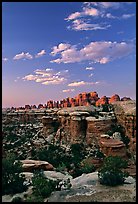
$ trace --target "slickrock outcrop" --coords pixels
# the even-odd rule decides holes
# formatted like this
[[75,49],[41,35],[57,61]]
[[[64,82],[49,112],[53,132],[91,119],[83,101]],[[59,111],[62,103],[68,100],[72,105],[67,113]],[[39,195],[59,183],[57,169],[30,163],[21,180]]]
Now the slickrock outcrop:
[[23,170],[25,172],[32,172],[34,170],[41,170],[39,169],[46,170],[52,170],[50,171],[54,170],[54,169],[53,165],[45,161],[33,160],[20,160],[22,164]]
[[94,173],[83,174],[80,176],[71,180],[72,188],[69,190],[63,190],[54,192],[46,201],[49,202],[112,202],[135,202],[136,200],[136,190],[135,186],[136,184],[136,180],[131,177],[130,176],[127,180],[126,178],[125,184],[114,187],[100,185],[98,177],[98,172],[92,172]]

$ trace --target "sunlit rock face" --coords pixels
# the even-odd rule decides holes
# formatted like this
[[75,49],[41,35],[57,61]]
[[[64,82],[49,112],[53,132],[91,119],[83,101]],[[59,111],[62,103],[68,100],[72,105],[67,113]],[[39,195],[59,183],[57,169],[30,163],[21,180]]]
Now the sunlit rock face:
[[99,139],[99,138],[101,134],[105,134],[106,132],[110,130],[113,124],[114,123],[112,119],[107,117],[106,118],[100,117],[96,119],[95,117],[88,117],[86,118],[87,122],[86,138],[86,142],[88,145],[92,145],[90,144],[95,143],[98,147]]
[[111,105],[113,105],[115,114],[117,119],[117,123],[124,127],[125,133],[125,135],[129,137],[130,141],[129,146],[129,148],[131,152],[135,152],[136,150],[136,101],[130,100],[126,101],[121,101],[115,102]]
[[119,95],[116,94],[114,95],[109,99],[109,103],[114,103],[112,102],[120,101],[120,99]]
[[98,106],[108,104],[108,98],[105,96],[102,97],[96,101],[96,106]]

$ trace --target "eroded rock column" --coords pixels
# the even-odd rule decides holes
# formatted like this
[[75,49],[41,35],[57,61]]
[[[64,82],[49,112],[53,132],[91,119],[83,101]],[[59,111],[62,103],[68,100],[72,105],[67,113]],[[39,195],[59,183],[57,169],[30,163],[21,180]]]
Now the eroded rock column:
[[99,143],[99,139],[100,135],[108,133],[106,132],[110,130],[111,130],[111,125],[113,124],[113,120],[108,118],[103,118],[101,117],[96,119],[95,117],[88,117],[86,118],[87,122],[87,126],[86,137],[86,142],[88,145],[92,145],[94,143],[97,147]]
[[84,141],[86,134],[86,120],[83,120],[81,117],[77,116],[72,116],[71,119],[70,123],[71,139],[71,143],[82,143]]
[[42,119],[43,127],[43,131],[45,137],[46,135],[46,137],[54,132],[54,125],[53,118],[49,116],[43,116]]

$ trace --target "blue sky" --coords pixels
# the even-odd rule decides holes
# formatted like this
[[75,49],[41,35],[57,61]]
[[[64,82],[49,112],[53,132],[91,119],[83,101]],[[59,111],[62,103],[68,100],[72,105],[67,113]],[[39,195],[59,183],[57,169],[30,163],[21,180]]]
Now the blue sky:
[[49,100],[59,100],[69,96],[73,97],[82,92],[97,91],[99,96],[111,96],[118,93],[121,97],[128,96],[135,100],[136,94],[136,53],[135,49],[136,33],[136,2],[39,2],[6,2],[2,4],[2,96],[2,107],[21,106],[28,104],[34,104],[45,103]]

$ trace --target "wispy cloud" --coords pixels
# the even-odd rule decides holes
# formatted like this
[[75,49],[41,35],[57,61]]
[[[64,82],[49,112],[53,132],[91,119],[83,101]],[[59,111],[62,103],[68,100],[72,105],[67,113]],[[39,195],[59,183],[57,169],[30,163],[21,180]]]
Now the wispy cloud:
[[134,14],[123,14],[122,17],[123,19],[127,19],[132,17],[136,15]]
[[75,87],[87,85],[96,85],[101,83],[99,81],[93,82],[77,81],[79,82],[73,82],[67,85],[70,87]]
[[81,12],[76,12],[71,14],[66,18],[64,19],[68,21],[77,19],[78,18],[86,16],[98,16],[100,14],[98,10],[96,8],[92,8],[91,6],[91,8],[83,7],[83,11]]
[[80,12],[77,12],[73,13],[66,18],[64,19],[66,20],[70,21],[68,20],[73,20],[77,18],[82,16],[82,13]]
[[37,53],[35,57],[37,58],[41,57],[46,54],[46,51],[44,50],[42,50],[38,53]]
[[134,43],[119,42],[103,41],[99,41],[95,42],[92,42],[85,46],[81,49],[77,49],[77,46],[71,45],[70,45],[68,49],[64,50],[59,52],[61,57],[51,61],[51,62],[60,63],[72,63],[85,61],[89,61],[95,63],[105,64],[110,61],[112,61],[116,59],[121,58],[130,54],[134,49]]
[[[112,26],[110,24],[106,25],[107,23],[108,22],[100,23],[100,25],[98,20],[96,24],[96,20],[99,18],[114,19],[120,20],[121,19],[126,19],[130,18],[134,16],[134,14],[124,14],[120,16],[116,16],[112,15],[112,9],[123,9],[123,5],[127,3],[128,2],[84,2],[83,4],[82,11],[78,12],[78,11],[71,14],[66,18],[64,19],[67,21],[71,21],[71,25],[66,27],[69,29],[71,29],[76,31],[87,30],[94,30],[92,31],[99,30],[104,30]],[[89,16],[89,21],[91,21],[92,22],[87,22],[88,18]],[[95,23],[93,23],[93,20],[95,20]],[[109,12],[110,10],[110,14]]]
[[30,53],[29,55],[29,52],[26,53],[22,52],[22,53],[15,55],[13,59],[15,60],[24,59],[33,59],[33,57]]
[[92,73],[88,76],[91,77],[95,74]]
[[62,70],[58,72],[56,72],[52,69],[48,68],[44,70],[42,70],[38,69],[34,71],[35,73],[36,74],[31,74],[27,75],[21,79],[25,80],[23,81],[33,81],[46,85],[54,85],[63,83],[67,81],[66,75],[67,77],[68,70]]
[[94,6],[107,9],[110,8],[115,8],[115,9],[119,8],[121,4],[119,3],[121,2],[84,2],[84,5],[90,6]]
[[87,67],[84,69],[89,70],[94,70],[96,68],[92,67]]
[[76,90],[74,89],[66,89],[64,90],[61,91],[65,93],[71,92],[74,92]]
[[72,22],[72,26],[69,26],[66,28],[71,29],[78,31],[82,30],[86,31],[91,30],[105,30],[110,27],[112,26],[110,25],[105,25],[97,24],[93,24],[85,22],[83,20],[79,20],[77,19]]
[[8,58],[4,57],[3,59],[2,57],[2,61],[8,61]]

